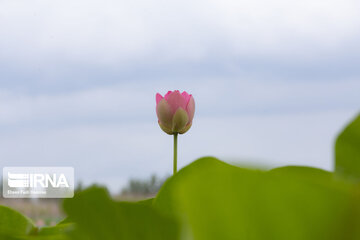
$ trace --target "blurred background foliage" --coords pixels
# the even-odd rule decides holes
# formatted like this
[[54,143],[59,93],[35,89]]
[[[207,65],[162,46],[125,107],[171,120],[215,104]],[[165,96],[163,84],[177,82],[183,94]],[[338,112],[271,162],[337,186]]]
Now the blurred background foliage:
[[125,196],[129,195],[133,195],[138,196],[141,198],[154,195],[158,192],[161,187],[168,177],[160,178],[154,174],[148,179],[138,179],[136,178],[130,179],[127,185],[121,192],[121,196],[125,197]]

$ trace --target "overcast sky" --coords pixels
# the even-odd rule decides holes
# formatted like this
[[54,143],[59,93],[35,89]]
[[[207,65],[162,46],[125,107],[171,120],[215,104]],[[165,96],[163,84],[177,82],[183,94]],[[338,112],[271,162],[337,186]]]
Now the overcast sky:
[[179,163],[181,167],[204,155],[212,155],[227,161],[271,167],[286,165],[308,165],[331,170],[333,165],[333,141],[342,127],[359,112],[360,72],[360,2],[356,0],[183,0],[179,1],[147,0],[120,1],[116,0],[52,0],[0,0],[0,166],[75,166],[76,178],[86,183],[97,182],[108,184],[114,192],[119,190],[130,177],[149,177],[153,172],[161,176],[172,173],[172,138],[161,131],[157,124],[155,109],[155,94],[177,89],[192,93],[197,104],[193,128],[179,139]]

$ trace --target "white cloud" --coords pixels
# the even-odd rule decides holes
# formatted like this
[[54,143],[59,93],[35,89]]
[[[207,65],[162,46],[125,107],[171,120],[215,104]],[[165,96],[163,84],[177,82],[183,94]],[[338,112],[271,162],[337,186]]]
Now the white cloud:
[[0,39],[1,56],[8,61],[24,61],[30,65],[40,62],[46,64],[46,60],[117,65],[126,65],[136,61],[150,60],[154,62],[164,62],[181,60],[192,61],[204,60],[212,56],[268,57],[304,60],[326,58],[343,51],[354,51],[360,36],[360,13],[359,2],[354,0],[308,0],[304,1],[286,0],[244,0],[240,1],[230,0],[165,1],[156,0],[146,1],[142,0],[126,1],[107,0],[103,1],[95,0],[65,1],[55,0],[50,2],[45,0],[27,1],[0,1],[0,36],[7,36]]
[[148,121],[154,117],[155,102],[154,98],[156,91],[164,94],[170,89],[187,90],[195,96],[198,111],[202,114],[207,116],[232,115],[253,113],[288,112],[307,112],[329,110],[358,110],[358,89],[360,89],[360,81],[356,80],[332,81],[299,81],[256,79],[244,76],[244,78],[181,79],[171,82],[161,80],[148,82],[131,82],[114,85],[56,94],[49,94],[31,95],[3,90],[0,94],[0,123],[4,126],[14,126],[28,124],[65,124],[112,121]]

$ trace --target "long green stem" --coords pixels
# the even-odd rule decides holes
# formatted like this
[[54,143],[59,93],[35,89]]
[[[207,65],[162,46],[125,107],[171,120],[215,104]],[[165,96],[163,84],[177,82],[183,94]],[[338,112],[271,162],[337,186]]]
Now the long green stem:
[[178,133],[175,133],[174,136],[174,153],[173,168],[173,174],[175,175],[177,171],[177,141]]

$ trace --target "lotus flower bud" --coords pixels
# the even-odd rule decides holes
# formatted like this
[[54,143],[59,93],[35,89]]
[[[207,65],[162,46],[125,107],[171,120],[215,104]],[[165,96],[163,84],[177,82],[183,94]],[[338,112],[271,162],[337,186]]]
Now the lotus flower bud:
[[195,109],[195,105],[194,98],[185,91],[181,93],[177,90],[175,91],[169,91],[164,97],[158,93],[156,95],[156,111],[160,128],[165,132],[170,135],[178,133],[182,134],[186,132],[190,129],[194,115]]

